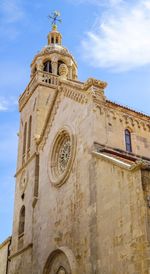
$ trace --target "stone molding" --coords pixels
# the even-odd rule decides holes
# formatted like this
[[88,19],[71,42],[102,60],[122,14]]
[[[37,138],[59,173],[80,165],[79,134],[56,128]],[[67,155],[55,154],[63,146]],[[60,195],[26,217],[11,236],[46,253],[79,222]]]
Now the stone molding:
[[[51,184],[56,187],[59,187],[64,184],[69,176],[74,161],[76,150],[76,137],[73,131],[70,127],[66,126],[65,126],[59,130],[56,135],[51,146],[51,147],[49,155],[48,165],[47,169]],[[70,152],[67,151],[61,152],[67,155],[64,155],[64,161],[65,159],[64,165],[62,171],[60,168],[60,160],[63,161],[63,158],[59,159],[59,154],[62,148],[62,147],[65,140],[70,143],[69,144],[70,148],[68,148]]]
[[[88,102],[88,98],[86,94],[81,90],[82,91],[76,91],[75,89],[67,88],[66,82],[65,84],[64,81],[65,80],[61,81],[59,87],[58,85],[56,96],[53,103],[53,107],[48,113],[46,121],[44,125],[43,130],[37,144],[39,144],[39,149],[43,149],[44,145],[46,142],[50,130],[56,114],[59,107],[59,105],[62,99],[62,94],[66,97],[67,97],[81,104],[85,104]],[[70,83],[72,84],[73,87],[74,85],[74,83]],[[71,81],[67,81],[67,83],[69,82]]]
[[82,93],[79,91],[75,91],[77,90],[65,87],[62,87],[62,91],[65,96],[77,102],[82,104],[86,104],[88,100],[87,96],[85,96],[87,95]]
[[49,133],[53,122],[61,101],[61,93],[58,92],[58,90],[55,96],[54,101],[52,105],[52,107],[53,105],[52,110],[50,106],[50,111],[48,113],[47,118],[45,123],[40,137],[37,143],[39,146],[39,150],[43,149],[44,146],[48,137],[48,135]]
[[85,90],[89,89],[91,86],[95,86],[94,87],[103,91],[107,86],[108,84],[106,82],[99,80],[98,80],[94,78],[88,78],[86,82],[84,83],[83,88]]
[[13,254],[8,257],[9,261],[10,260],[19,255],[31,248],[33,247],[33,243],[31,243],[29,244],[23,248]]
[[146,114],[133,109],[127,106],[122,105],[111,101],[110,100],[106,100],[106,106],[107,104],[108,108],[112,108],[116,110],[124,110],[125,113],[126,111],[129,115],[133,115],[134,116],[135,114],[136,118],[138,115],[140,119],[150,120],[150,116]]
[[67,259],[71,270],[71,274],[76,274],[78,273],[77,268],[77,264],[76,259],[72,251],[68,247],[64,246],[63,247],[59,247],[55,250],[52,252],[51,253],[46,262],[45,265],[43,272],[43,274],[47,274],[48,272],[47,273],[50,264],[53,260],[54,257],[61,253],[65,255]]
[[102,154],[98,152],[93,151],[92,154],[94,156],[97,158],[101,159],[114,164],[116,166],[118,166],[126,170],[133,171],[137,171],[135,170],[141,169],[146,166],[144,162],[145,161],[140,160],[142,161],[137,161],[137,162],[131,165],[131,167],[129,167],[125,164],[122,161],[122,163],[115,160]]
[[35,151],[32,155],[31,157],[30,155],[30,157],[24,164],[21,168],[17,170],[16,174],[13,176],[16,177],[19,175],[21,175],[19,174],[23,172],[23,171],[32,160],[33,158],[34,160],[34,156],[35,157],[37,153]]
[[137,128],[142,129],[145,131],[146,131],[150,132],[150,118],[144,116],[140,117],[141,115],[140,113],[137,118],[137,115],[136,117],[133,111],[133,115],[131,111],[130,112],[124,108],[123,107],[117,110],[112,106],[110,109],[107,104],[107,103],[103,105],[97,104],[96,107],[100,111],[100,115],[104,115],[104,113],[110,122],[114,120],[118,121],[121,123],[123,123],[123,126],[134,132],[134,128]]
[[11,236],[9,237],[4,241],[0,244],[0,249],[1,249],[6,245],[11,242],[12,237]]

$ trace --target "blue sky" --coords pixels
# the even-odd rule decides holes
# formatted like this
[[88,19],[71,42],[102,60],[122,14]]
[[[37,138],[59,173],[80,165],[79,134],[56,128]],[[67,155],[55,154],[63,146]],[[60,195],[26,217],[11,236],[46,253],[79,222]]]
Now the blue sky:
[[16,168],[17,150],[17,134],[19,127],[19,115],[17,105],[18,97],[24,90],[29,80],[30,70],[30,64],[34,56],[47,42],[46,37],[50,29],[50,25],[47,17],[49,13],[55,10],[60,10],[63,21],[59,28],[63,36],[63,45],[71,51],[78,63],[79,71],[79,79],[83,81],[92,76],[108,82],[108,87],[106,91],[106,96],[111,100],[144,112],[150,114],[149,104],[150,94],[150,0],[52,0],[23,0],[0,0],[0,39],[1,43],[0,48],[0,115],[0,169],[0,242],[4,240],[7,236],[11,235],[15,184],[14,176]]

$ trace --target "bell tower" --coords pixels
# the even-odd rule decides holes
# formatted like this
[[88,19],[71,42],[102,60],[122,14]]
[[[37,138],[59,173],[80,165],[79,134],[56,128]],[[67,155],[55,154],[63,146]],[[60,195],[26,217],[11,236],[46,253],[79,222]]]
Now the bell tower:
[[[56,22],[55,18],[52,29],[48,34],[48,42],[34,58],[31,64],[31,70],[30,81],[25,90],[21,95],[19,99],[20,123],[18,151],[18,156],[16,176],[16,190],[15,197],[14,218],[10,259],[10,265],[11,273],[32,273],[32,260],[28,260],[32,258],[32,251],[35,234],[34,228],[35,220],[35,212],[39,196],[39,186],[40,166],[39,168],[40,157],[38,145],[44,131],[47,117],[51,112],[55,103],[55,100],[59,92],[59,87],[62,81],[76,81],[77,77],[77,65],[73,57],[67,49],[62,44],[62,35],[57,29]],[[28,265],[24,265],[24,261],[28,261]]]
[[60,22],[60,19],[57,19],[58,13],[59,12],[55,12],[53,17],[49,16],[51,17],[53,21],[52,26],[52,30],[49,32],[47,37],[48,41],[47,45],[44,47],[40,53],[36,55],[31,64],[31,78],[35,75],[36,71],[42,71],[53,74],[54,75],[61,76],[62,79],[63,73],[66,79],[71,80],[77,80],[77,65],[73,57],[69,52],[62,44],[62,36],[60,32],[59,32],[56,24],[56,20]]

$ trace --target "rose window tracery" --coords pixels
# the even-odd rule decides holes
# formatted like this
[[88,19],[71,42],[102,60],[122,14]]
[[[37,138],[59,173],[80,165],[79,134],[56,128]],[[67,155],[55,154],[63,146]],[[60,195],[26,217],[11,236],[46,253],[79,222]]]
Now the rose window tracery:
[[73,161],[74,155],[75,145],[74,136],[71,134],[65,129],[62,129],[56,136],[53,143],[52,148],[50,155],[49,162],[48,171],[49,169],[49,175],[51,183],[55,185],[55,186],[59,186],[63,184],[69,174],[71,166]]
[[58,167],[60,171],[61,172],[63,173],[67,165],[71,155],[71,143],[69,139],[68,141],[67,137],[62,144],[62,145],[58,154]]

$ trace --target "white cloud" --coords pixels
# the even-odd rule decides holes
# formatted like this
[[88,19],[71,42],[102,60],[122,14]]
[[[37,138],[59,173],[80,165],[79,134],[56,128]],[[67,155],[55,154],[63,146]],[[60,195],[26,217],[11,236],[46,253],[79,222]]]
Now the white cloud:
[[10,111],[17,107],[17,99],[13,97],[8,98],[2,97],[0,97],[0,112],[6,111]]
[[96,26],[97,30],[93,30],[88,32],[82,42],[82,49],[83,55],[93,66],[97,67],[101,67],[108,68],[119,71],[128,70],[145,65],[150,64],[150,0],[138,0],[135,5],[130,3],[130,5],[124,4],[118,6],[111,9],[109,9],[102,14],[101,18],[97,18],[96,22]]

